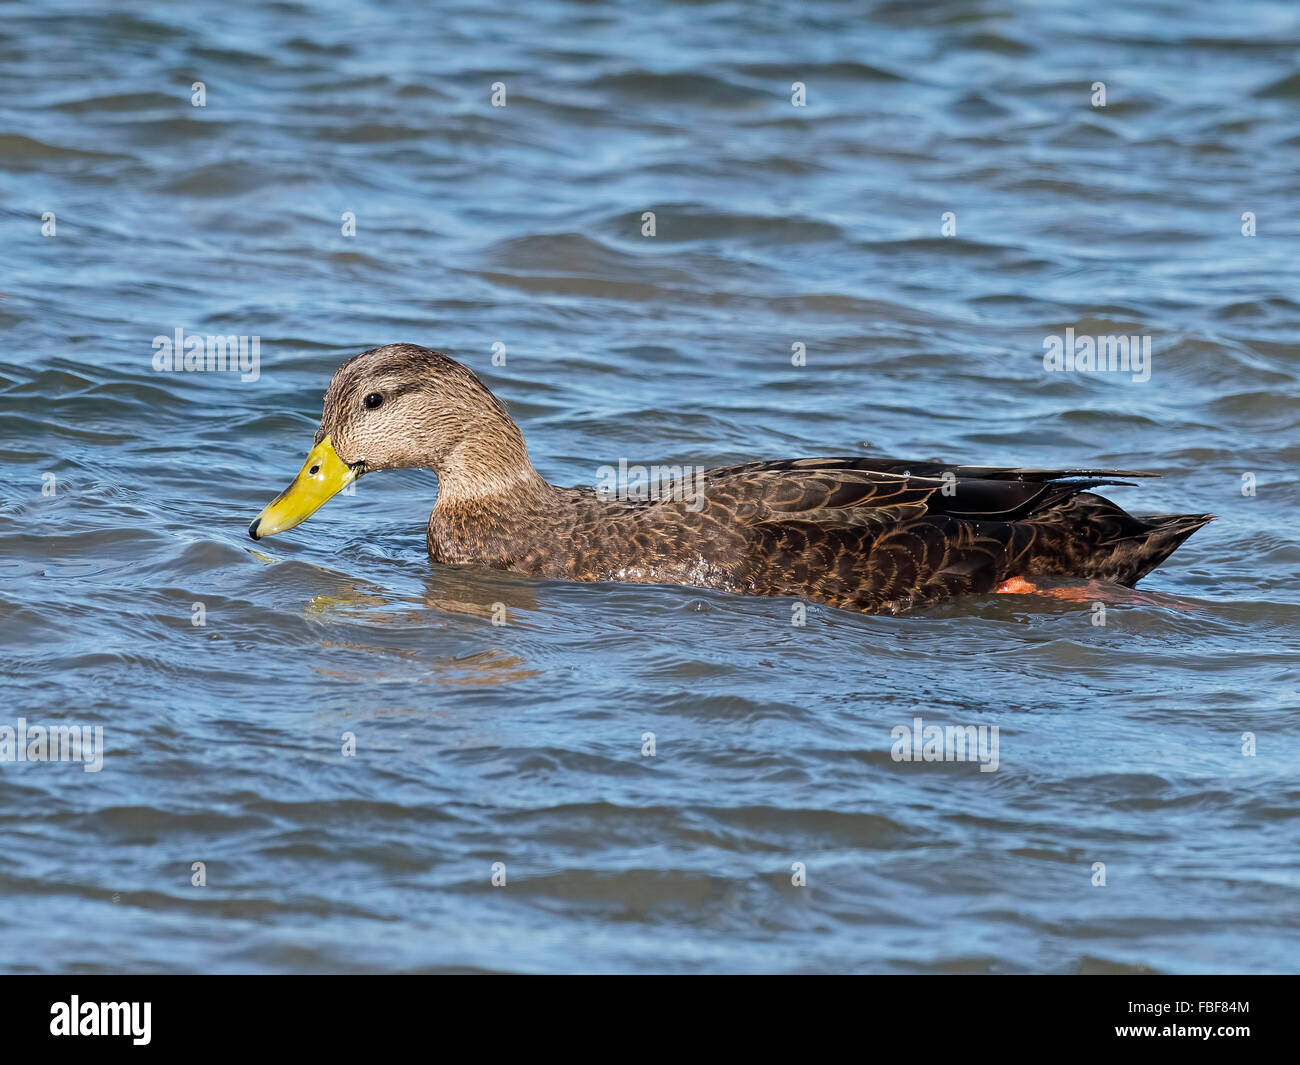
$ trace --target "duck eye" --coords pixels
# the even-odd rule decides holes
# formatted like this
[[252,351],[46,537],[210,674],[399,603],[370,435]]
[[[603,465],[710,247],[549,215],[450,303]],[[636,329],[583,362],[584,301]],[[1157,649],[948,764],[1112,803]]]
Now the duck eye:
[[383,396],[379,393],[371,393],[366,396],[364,400],[364,404],[367,409],[375,409],[381,406],[383,402]]

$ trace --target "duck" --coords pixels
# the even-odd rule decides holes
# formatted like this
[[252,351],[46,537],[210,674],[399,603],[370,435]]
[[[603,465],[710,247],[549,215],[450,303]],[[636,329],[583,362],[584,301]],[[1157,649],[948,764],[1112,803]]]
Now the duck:
[[1034,578],[1071,578],[1133,587],[1215,514],[1132,514],[1091,489],[1154,475],[1140,471],[979,466],[865,457],[813,457],[749,462],[692,473],[670,470],[649,493],[551,485],[533,466],[517,422],[472,370],[440,351],[405,342],[369,349],[348,359],[335,372],[325,393],[319,428],[299,473],[252,521],[247,531],[255,541],[292,530],[358,477],[386,469],[429,468],[437,475],[438,493],[426,530],[427,554],[436,565],[485,567],[554,580],[678,585],[750,596],[789,597],[865,613],[896,614],[961,596],[1040,589]]

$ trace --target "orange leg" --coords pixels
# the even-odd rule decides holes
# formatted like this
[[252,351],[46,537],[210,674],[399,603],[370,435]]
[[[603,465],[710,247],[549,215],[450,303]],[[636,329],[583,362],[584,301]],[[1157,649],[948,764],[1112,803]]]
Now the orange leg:
[[1043,588],[1035,585],[1027,579],[1018,576],[1007,579],[994,590],[994,594],[1037,594],[1070,601],[1088,602],[1101,600],[1121,603],[1124,599],[1106,593],[1096,581],[1092,582],[1086,587],[1067,587]]
[[1198,604],[1168,596],[1151,597],[1140,591],[1093,580],[1084,585],[1049,587],[1039,587],[1026,578],[1016,576],[1004,581],[994,589],[994,594],[1041,595],[1074,602],[1124,604],[1149,604],[1177,610],[1197,610]]

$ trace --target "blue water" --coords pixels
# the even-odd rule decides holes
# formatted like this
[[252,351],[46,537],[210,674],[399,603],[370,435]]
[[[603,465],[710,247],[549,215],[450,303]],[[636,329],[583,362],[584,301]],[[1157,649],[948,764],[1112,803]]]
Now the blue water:
[[[103,765],[0,761],[0,969],[7,971],[833,971],[1268,972],[1300,970],[1300,671],[1297,667],[1299,302],[1300,8],[1288,3],[772,3],[430,5],[339,3],[0,4],[0,723],[102,727]],[[376,474],[294,532],[254,545],[244,530],[305,457],[331,372],[348,354],[396,340],[428,344],[463,360],[511,407],[539,470],[557,484],[593,484],[600,466],[864,453],[982,463],[1151,469],[1163,479],[1108,493],[1134,511],[1220,514],[1134,592],[1110,591],[1102,626],[1091,601],[986,595],[886,619],[814,606],[792,626],[792,603],[670,587],[563,584],[428,563],[423,528],[438,489],[429,472]],[[893,760],[891,731],[914,720],[999,729],[999,766]],[[1043,343],[1064,332],[1151,336],[1150,375],[1045,371]],[[153,339],[176,331],[258,337],[258,374],[155,371]]]

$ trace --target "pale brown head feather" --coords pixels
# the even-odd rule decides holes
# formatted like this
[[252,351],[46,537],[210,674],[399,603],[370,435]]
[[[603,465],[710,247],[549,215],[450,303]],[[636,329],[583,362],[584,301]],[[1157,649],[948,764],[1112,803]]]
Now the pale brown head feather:
[[[470,370],[438,351],[403,342],[376,348],[351,357],[336,371],[326,393],[317,444],[328,434],[340,458],[349,465],[364,463],[364,471],[406,468],[431,468],[439,477],[439,507],[495,498],[519,498],[544,493],[549,487],[531,465],[521,432],[504,407]],[[383,398],[378,408],[366,408],[365,399],[375,393]]]

